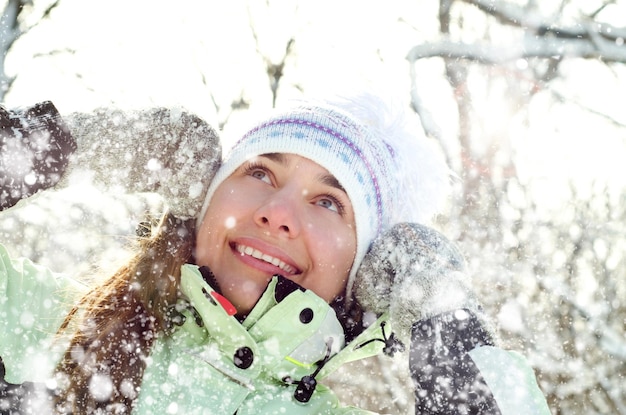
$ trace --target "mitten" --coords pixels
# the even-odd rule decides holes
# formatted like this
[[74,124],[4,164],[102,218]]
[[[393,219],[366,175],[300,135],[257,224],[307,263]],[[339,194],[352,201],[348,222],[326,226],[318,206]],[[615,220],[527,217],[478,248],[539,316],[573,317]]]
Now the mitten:
[[464,271],[464,259],[455,245],[434,229],[414,223],[401,223],[394,226],[375,240],[361,264],[355,277],[354,286],[354,295],[356,299],[365,310],[380,314],[388,311],[391,329],[404,341],[410,339],[412,326],[417,322],[451,310],[466,309],[478,312],[480,307],[471,290],[467,276]]
[[24,109],[6,109],[0,105],[0,211],[12,206],[22,199],[30,196],[41,190],[54,186],[62,177],[68,164],[68,158],[76,149],[75,141],[52,103],[47,101]]
[[[63,116],[77,142],[78,148],[70,163],[71,173],[80,172],[80,177],[90,176],[93,184],[106,190],[120,189],[126,192],[154,192],[160,194],[172,214],[181,219],[194,218],[199,212],[209,184],[221,160],[221,147],[217,132],[206,122],[197,116],[179,109],[154,108],[145,110],[128,110],[101,108],[89,113],[74,113]],[[70,177],[61,184],[66,185]]]

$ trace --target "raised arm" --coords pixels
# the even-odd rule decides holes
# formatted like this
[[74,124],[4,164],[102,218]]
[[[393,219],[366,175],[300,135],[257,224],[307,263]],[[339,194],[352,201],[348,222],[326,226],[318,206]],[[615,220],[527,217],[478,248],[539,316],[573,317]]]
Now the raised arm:
[[209,124],[194,114],[178,109],[154,108],[139,110],[124,110],[113,108],[100,108],[88,113],[72,113],[61,116],[51,102],[42,102],[27,108],[7,109],[0,106],[0,211],[39,191],[54,186],[61,187],[69,185],[73,174],[91,178],[93,183],[104,189],[132,192],[158,192],[175,215],[183,219],[194,217],[199,211],[209,183],[221,160],[221,147],[217,133]]
[[[210,181],[221,160],[221,148],[217,133],[210,125],[197,116],[179,109],[156,108],[145,110],[123,111],[119,109],[100,108],[90,113],[74,113],[63,116],[79,147],[70,160],[70,173],[88,174],[95,184],[107,189],[120,189],[131,192],[157,192],[162,196],[174,214],[181,218],[194,217],[199,211]],[[64,185],[72,176],[68,175]]]
[[516,353],[506,351],[498,347],[479,304],[472,291],[468,277],[464,270],[464,260],[456,247],[442,235],[434,230],[418,224],[403,223],[395,226],[375,241],[360,267],[355,280],[355,298],[367,309],[380,314],[389,311],[389,323],[400,339],[410,343],[409,365],[415,388],[416,414],[474,414],[533,415],[550,413],[545,400],[537,385],[533,371],[524,358]]

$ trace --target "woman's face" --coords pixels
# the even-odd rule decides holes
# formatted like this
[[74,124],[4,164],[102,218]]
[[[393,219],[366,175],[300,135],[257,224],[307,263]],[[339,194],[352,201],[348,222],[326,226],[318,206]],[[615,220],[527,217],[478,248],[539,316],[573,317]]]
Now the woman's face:
[[329,302],[344,290],[355,254],[356,240],[354,212],[349,198],[336,179],[318,164],[304,157],[283,153],[262,155],[246,162],[219,186],[213,196],[197,235],[195,256],[198,265],[210,267],[224,294],[238,310],[238,314],[247,314],[258,300],[273,275],[280,274],[311,290]]

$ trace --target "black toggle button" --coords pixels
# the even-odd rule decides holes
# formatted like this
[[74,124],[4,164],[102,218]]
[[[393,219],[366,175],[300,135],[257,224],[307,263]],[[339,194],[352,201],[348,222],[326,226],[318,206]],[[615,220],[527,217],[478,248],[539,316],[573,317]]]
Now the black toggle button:
[[314,314],[313,310],[309,308],[304,308],[300,313],[299,317],[300,321],[304,324],[308,324],[309,323],[313,320]]
[[252,350],[248,346],[243,346],[236,350],[234,357],[234,365],[241,369],[247,369],[252,365],[254,358]]
[[302,378],[298,384],[294,393],[294,397],[298,402],[305,403],[309,402],[315,390],[317,385],[317,381],[313,376],[307,375]]

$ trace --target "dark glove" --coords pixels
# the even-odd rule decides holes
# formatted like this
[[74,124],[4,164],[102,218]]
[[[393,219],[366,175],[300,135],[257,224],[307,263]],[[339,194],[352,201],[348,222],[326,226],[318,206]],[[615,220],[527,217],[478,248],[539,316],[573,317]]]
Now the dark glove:
[[30,196],[41,190],[54,186],[62,177],[68,164],[68,158],[76,149],[76,143],[60,116],[57,110],[51,102],[46,101],[25,109],[12,109],[8,110],[0,105],[0,211],[12,206],[22,199]]
[[468,310],[454,310],[417,322],[413,329],[409,362],[410,372],[415,385],[415,414],[457,415],[461,414],[500,415],[495,398],[477,366],[468,352],[480,346],[493,345],[491,336],[478,320],[475,314]]
[[456,246],[434,229],[414,223],[399,223],[376,239],[360,266],[354,282],[354,295],[364,309],[379,314],[389,311],[389,322],[393,331],[404,341],[410,339],[412,325],[420,320],[429,318],[447,311],[465,308],[476,312],[480,307],[471,290],[468,278],[464,271],[464,259]]

